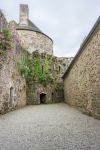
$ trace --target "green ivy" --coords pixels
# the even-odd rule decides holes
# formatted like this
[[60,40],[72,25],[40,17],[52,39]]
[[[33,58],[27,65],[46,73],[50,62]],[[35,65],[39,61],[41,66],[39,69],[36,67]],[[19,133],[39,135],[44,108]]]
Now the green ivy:
[[12,40],[12,35],[10,31],[11,30],[6,29],[4,30],[3,31],[3,32],[5,40],[10,41]]
[[26,52],[25,55],[24,59],[23,59],[20,61],[19,62],[17,61],[18,66],[21,73],[26,79],[27,80],[32,79],[30,80],[39,81],[42,83],[46,86],[49,82],[53,80],[52,76],[50,74],[49,70],[49,66],[52,60],[52,57],[50,57],[47,55],[46,54],[44,59],[41,59],[41,55],[37,54],[33,56],[33,59],[28,52]]
[[0,33],[0,50],[4,51],[5,50],[10,49],[12,44],[12,35],[10,31],[11,30],[6,29],[4,30],[2,30],[4,31]]
[[31,73],[31,66],[30,68],[31,62],[30,64],[31,60],[30,62],[30,56],[28,52],[26,52],[24,57],[23,58],[20,56],[17,57],[16,60],[18,68],[21,74],[26,78],[30,78],[32,76]]

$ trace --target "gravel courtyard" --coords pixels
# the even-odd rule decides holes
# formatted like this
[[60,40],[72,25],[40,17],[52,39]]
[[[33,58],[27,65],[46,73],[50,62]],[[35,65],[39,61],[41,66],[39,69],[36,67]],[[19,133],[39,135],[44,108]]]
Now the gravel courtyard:
[[19,110],[14,111],[9,113],[2,116],[0,116],[0,150],[100,150],[100,121],[87,116],[63,103],[58,103],[60,104],[39,105],[35,106],[27,106]]

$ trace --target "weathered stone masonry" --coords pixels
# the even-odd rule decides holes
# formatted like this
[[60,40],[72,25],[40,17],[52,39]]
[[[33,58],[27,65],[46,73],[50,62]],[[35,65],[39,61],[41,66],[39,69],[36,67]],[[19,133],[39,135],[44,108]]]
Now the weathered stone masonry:
[[[63,91],[63,85],[62,78],[61,78],[63,74],[68,67],[68,66],[73,58],[66,58],[62,57],[58,58],[54,56],[53,55],[53,43],[52,39],[41,31],[34,23],[29,20],[29,13],[28,6],[26,5],[20,5],[20,20],[19,24],[16,24],[16,29],[19,36],[21,40],[21,44],[24,49],[30,53],[31,57],[32,57],[33,54],[33,61],[34,59],[34,55],[37,51],[40,56],[42,66],[41,64],[41,67],[43,67],[45,60],[46,57],[44,56],[48,55],[53,59],[52,63],[49,66],[49,72],[51,76],[52,74],[53,79],[54,79],[52,83],[48,83],[47,87],[46,87],[41,83],[38,81],[28,81],[27,84],[27,104],[41,104],[41,94],[44,94],[45,96],[45,102],[43,103],[47,103],[60,102],[64,100]],[[60,88],[59,89],[57,88],[58,84]]]
[[18,71],[14,62],[11,58],[7,57],[4,61],[3,59],[2,65],[0,69],[0,113],[2,114],[9,111],[19,108],[26,105],[26,84],[25,80],[20,74]]
[[85,41],[82,45],[79,51],[66,72],[63,77],[64,81],[64,88],[65,102],[71,105],[72,106],[76,107],[82,111],[83,112],[91,115],[95,117],[100,119],[100,17],[88,36]]
[[29,12],[28,5],[21,4],[20,7],[20,21],[16,28],[18,33],[21,40],[21,43],[24,49],[29,51],[31,53],[37,50],[39,53],[43,53],[45,52],[50,55],[54,54],[53,53],[53,43],[52,39],[41,31],[34,23],[29,20]]
[[17,40],[19,41],[18,45],[17,42],[14,49],[14,57],[16,58],[18,54],[19,59],[21,55],[24,57],[27,50],[30,54],[31,59],[33,55],[34,57],[35,52],[39,54],[40,56],[41,63],[41,67],[44,67],[45,59],[48,54],[50,56],[49,57],[53,59],[52,64],[51,62],[49,66],[48,65],[50,76],[54,77],[52,82],[48,82],[48,86],[44,86],[44,84],[39,81],[35,80],[31,81],[32,80],[26,81],[24,77],[22,77],[18,70],[15,60],[11,56],[10,58],[8,53],[7,52],[7,57],[2,61],[0,63],[1,66],[0,71],[0,113],[5,113],[9,111],[23,106],[27,104],[32,104],[50,103],[61,102],[64,100],[63,89],[63,84],[62,79],[61,77],[67,68],[69,64],[73,58],[67,58],[61,57],[57,58],[56,56],[53,56],[53,43],[52,39],[45,34],[29,20],[28,7],[27,5],[20,5],[20,21],[18,25],[15,21],[10,21],[8,24],[4,16],[2,16],[3,14],[0,16],[2,21],[0,27],[1,31],[3,31],[3,29],[9,28],[16,37],[17,34]]
[[[70,58],[59,57],[53,56],[53,43],[52,39],[45,34],[29,20],[29,11],[27,5],[20,5],[20,20],[19,24],[13,21],[8,24],[5,18],[1,12],[0,15],[0,32],[8,26],[12,30],[14,29],[16,34],[18,34],[19,40],[19,45],[16,45],[15,48],[16,53],[15,57],[20,56],[24,57],[26,52],[29,51],[31,60],[34,60],[34,54],[38,52],[41,65],[43,71],[44,69],[45,59],[48,54],[52,59],[52,63],[50,63],[48,67],[49,73],[53,78],[53,80],[49,81],[46,87],[40,80],[34,79],[30,79],[25,81],[25,79],[19,72],[15,61],[13,57],[9,57],[9,53],[7,53],[7,57],[1,58],[0,56],[0,113],[4,113],[9,111],[23,106],[27,104],[38,104],[47,103],[62,102],[65,95],[65,102],[72,106],[76,107],[83,112],[91,115],[96,118],[100,119],[100,17],[93,28],[80,48],[79,52],[77,54],[74,59]],[[64,88],[63,86],[62,75],[64,80]],[[63,88],[64,90],[64,96],[63,93]]]
[[53,54],[53,44],[52,40],[45,35],[38,32],[33,31],[29,30],[21,29],[22,28],[17,28],[17,31],[21,40],[21,41],[23,48],[27,50],[31,53],[37,50],[39,53],[43,53],[45,52],[51,55]]
[[[26,105],[26,83],[25,79],[21,76],[16,66],[16,63],[12,54],[13,53],[9,51],[5,51],[6,55],[0,55],[0,114],[3,114],[7,112],[21,107]],[[0,12],[0,29],[1,33],[4,29],[7,29],[8,25],[8,24],[2,12]],[[22,56],[23,56],[23,52],[20,46],[21,45],[15,45],[15,46],[14,50],[17,51],[16,58],[18,53],[19,56],[22,52]]]

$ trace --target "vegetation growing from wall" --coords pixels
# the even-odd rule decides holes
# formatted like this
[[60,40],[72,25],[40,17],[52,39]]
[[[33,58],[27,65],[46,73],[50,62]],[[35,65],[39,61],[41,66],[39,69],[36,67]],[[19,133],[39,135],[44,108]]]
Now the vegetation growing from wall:
[[0,56],[5,54],[6,50],[7,50],[11,49],[12,45],[12,36],[11,32],[7,29],[4,29],[6,30],[2,30],[4,31],[0,33]]
[[0,50],[7,50],[11,48],[12,44],[12,36],[11,32],[7,29],[4,29],[6,30],[2,30],[4,31],[0,33]]
[[25,54],[25,57],[20,61],[17,60],[17,62],[19,70],[21,73],[26,79],[26,80],[30,80],[30,79],[34,81],[39,81],[45,85],[45,87],[48,83],[49,82],[53,81],[52,75],[50,74],[49,70],[49,66],[52,60],[52,57],[51,57],[47,55],[44,55],[46,56],[42,59],[41,57],[42,56],[37,53],[33,54],[33,58],[27,51]]

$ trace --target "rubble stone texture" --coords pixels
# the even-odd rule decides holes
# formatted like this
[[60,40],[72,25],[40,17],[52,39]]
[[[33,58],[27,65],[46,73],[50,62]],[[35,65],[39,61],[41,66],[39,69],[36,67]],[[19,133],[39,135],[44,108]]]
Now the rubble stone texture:
[[39,53],[43,53],[45,52],[51,55],[53,54],[53,45],[52,40],[45,35],[38,32],[31,31],[27,30],[20,30],[22,29],[18,30],[17,31],[22,42],[23,47],[31,53],[37,50]]
[[89,38],[87,43],[85,44],[84,44],[82,52],[80,54],[79,53],[77,58],[74,58],[74,61],[75,60],[73,64],[69,69],[67,73],[65,73],[64,78],[64,88],[65,102],[77,108],[78,108],[85,113],[86,113],[100,119],[100,23],[100,19],[96,22],[99,22],[97,26],[92,34]]
[[[57,85],[53,83],[48,83],[48,85],[47,86],[43,86],[43,84],[41,84],[41,83],[37,81],[32,81],[34,82],[30,81],[27,81],[27,87],[26,89],[27,93],[26,91],[27,95],[26,93],[27,97],[27,103],[28,105],[32,104],[30,105],[35,104],[42,104],[42,103],[46,104],[53,103],[62,102],[64,101],[64,97],[62,83],[59,85],[61,87],[57,87]],[[44,95],[44,96],[43,100],[44,99],[43,101],[41,96]]]
[[[13,109],[20,108],[18,107],[23,106],[27,103],[28,104],[34,104],[49,103],[60,102],[64,101],[63,90],[63,82],[61,77],[67,68],[73,58],[60,57],[60,58],[53,56],[53,42],[51,38],[50,38],[46,35],[37,27],[29,20],[29,15],[28,6],[26,5],[20,5],[20,21],[18,25],[15,21],[8,22],[10,23],[8,24],[6,20],[7,26],[5,26],[5,19],[1,18],[2,24],[1,28],[4,29],[8,26],[10,30],[17,34],[18,36],[18,40],[20,41],[20,45],[19,46],[16,44],[15,50],[18,56],[20,57],[21,52],[23,54],[22,49],[26,50],[23,52],[29,51],[30,55],[34,60],[34,54],[36,51],[40,55],[41,63],[44,61],[45,63],[45,57],[42,56],[50,55],[48,56],[52,58],[53,58],[52,64],[49,65],[49,73],[53,75],[54,80],[53,82],[48,84],[47,87],[38,81],[30,81],[26,82],[24,78],[18,73],[18,69],[16,65],[13,64],[15,64],[15,60],[10,60],[9,56],[9,61],[5,62],[2,62],[2,68],[0,71],[0,79],[1,83],[0,90],[0,103],[1,107],[0,109],[1,113],[4,113],[9,111]],[[5,18],[4,15],[3,18]],[[14,78],[11,77],[13,76]]]
[[26,84],[25,79],[21,76],[16,68],[14,61],[10,58],[6,58],[8,59],[4,60],[2,65],[0,69],[0,113],[2,114],[15,109],[20,108],[26,105]]
[[[43,62],[45,62],[46,55],[49,55],[53,60],[51,64],[49,66],[49,73],[53,76],[54,80],[53,82],[48,84],[47,87],[42,84],[38,81],[28,81],[27,84],[27,104],[41,104],[41,102],[40,98],[41,94],[45,94],[45,103],[49,103],[58,102],[64,101],[63,90],[63,85],[62,76],[69,65],[73,58],[61,57],[59,57],[59,58],[53,55],[53,43],[52,39],[45,34],[33,23],[29,20],[29,15],[28,6],[26,5],[21,5],[20,8],[20,21],[18,25],[16,27],[17,32],[21,40],[21,46],[27,51],[31,54],[31,58],[33,55],[33,59],[34,61],[34,56],[36,52],[40,55],[41,62],[42,66],[41,67],[43,66]],[[60,82],[60,90],[56,88],[56,84],[59,84]]]

